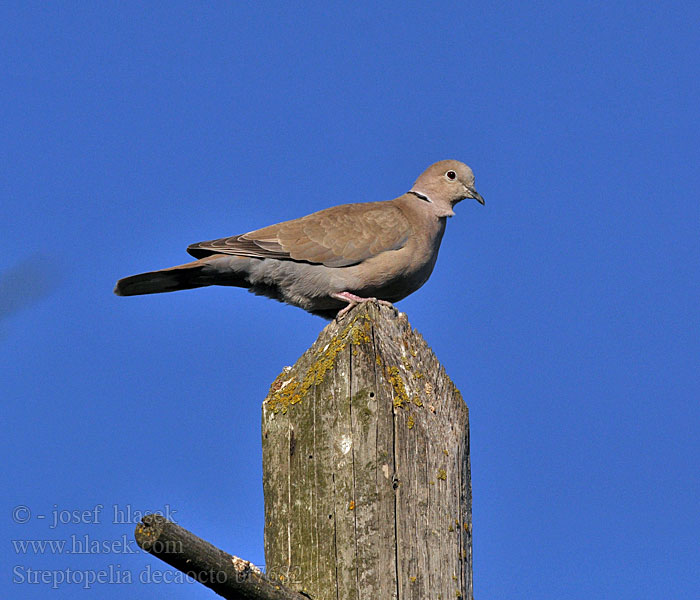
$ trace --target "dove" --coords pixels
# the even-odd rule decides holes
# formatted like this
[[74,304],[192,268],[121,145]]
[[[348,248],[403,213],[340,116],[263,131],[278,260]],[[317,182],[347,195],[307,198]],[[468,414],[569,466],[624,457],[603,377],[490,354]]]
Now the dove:
[[114,290],[119,297],[168,292],[216,285],[246,288],[253,293],[295,306],[326,319],[341,318],[357,304],[371,300],[386,304],[397,302],[420,288],[428,279],[434,268],[448,217],[454,216],[453,207],[460,201],[471,197],[484,205],[484,200],[474,187],[474,174],[466,164],[455,160],[443,160],[432,165],[420,175],[408,192],[392,200],[338,205],[298,218],[239,235],[196,243],[189,246],[186,251],[197,260],[177,266],[119,279]]

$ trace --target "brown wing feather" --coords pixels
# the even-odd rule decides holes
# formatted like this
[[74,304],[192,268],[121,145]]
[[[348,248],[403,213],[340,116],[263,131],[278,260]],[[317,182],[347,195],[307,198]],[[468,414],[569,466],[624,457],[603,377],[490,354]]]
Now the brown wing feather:
[[188,247],[188,252],[198,258],[218,253],[260,258],[273,258],[323,264],[330,267],[341,267],[356,264],[377,254],[402,247],[410,233],[410,224],[399,208],[390,202],[376,202],[374,203],[342,205],[323,210],[301,218],[284,222],[240,235],[194,244]]

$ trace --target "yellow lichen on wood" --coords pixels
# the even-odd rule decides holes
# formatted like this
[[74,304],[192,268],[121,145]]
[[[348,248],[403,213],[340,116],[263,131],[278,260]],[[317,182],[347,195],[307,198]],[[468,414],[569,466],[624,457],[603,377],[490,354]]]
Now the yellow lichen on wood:
[[[266,403],[267,408],[275,414],[280,413],[285,414],[290,407],[302,401],[311,387],[322,383],[327,372],[334,368],[337,356],[347,347],[348,343],[358,345],[372,342],[369,333],[371,329],[371,322],[368,316],[361,314],[354,318],[343,330],[339,335],[332,338],[330,342],[324,349],[317,352],[318,357],[310,366],[300,383],[294,376],[284,381],[289,374],[289,370],[283,371],[275,380],[271,386]],[[362,321],[362,325],[358,325],[358,321]]]
[[447,475],[446,470],[441,468],[441,469],[438,470],[437,477],[438,480],[443,480],[444,482],[447,478]]
[[393,406],[399,408],[405,407],[409,400],[402,377],[401,376],[398,367],[394,366],[386,368],[386,376],[391,384],[394,391]]
[[[351,325],[352,343],[357,345],[372,342],[370,335],[372,325],[367,315],[361,315],[352,321]],[[360,319],[364,320],[361,326],[356,326],[356,321]]]
[[409,429],[412,429],[413,428],[415,424],[415,419],[414,421],[413,415],[409,415],[408,419],[407,420],[407,425]]
[[268,409],[275,414],[280,413],[285,414],[289,406],[301,401],[301,396],[295,392],[300,384],[295,377],[288,378],[290,372],[286,369],[275,379],[270,388],[268,398],[265,403]]
[[462,402],[464,402],[463,397],[461,393],[449,376],[447,376],[448,381],[452,388],[452,390],[457,398]]

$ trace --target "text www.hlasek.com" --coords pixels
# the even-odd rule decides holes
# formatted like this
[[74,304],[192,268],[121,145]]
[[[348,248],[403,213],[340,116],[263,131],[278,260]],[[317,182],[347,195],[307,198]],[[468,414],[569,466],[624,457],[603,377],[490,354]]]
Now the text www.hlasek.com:
[[[16,555],[68,554],[138,554],[140,550],[135,541],[124,535],[117,539],[104,540],[91,538],[87,533],[81,536],[73,534],[67,539],[16,539],[11,541]],[[178,552],[178,548],[172,548],[165,551]]]

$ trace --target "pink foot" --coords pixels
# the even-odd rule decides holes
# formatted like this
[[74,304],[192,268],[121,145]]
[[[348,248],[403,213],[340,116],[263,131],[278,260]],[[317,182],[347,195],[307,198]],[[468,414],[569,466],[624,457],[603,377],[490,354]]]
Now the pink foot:
[[340,310],[336,316],[336,320],[342,319],[346,313],[359,304],[370,301],[376,301],[381,305],[390,307],[395,310],[396,310],[392,303],[372,297],[368,298],[363,298],[349,292],[343,292],[339,293],[331,294],[333,298],[347,302],[347,306]]

